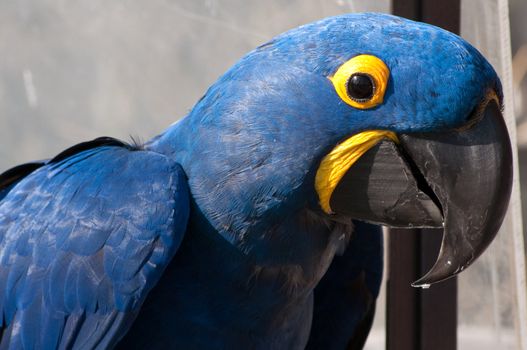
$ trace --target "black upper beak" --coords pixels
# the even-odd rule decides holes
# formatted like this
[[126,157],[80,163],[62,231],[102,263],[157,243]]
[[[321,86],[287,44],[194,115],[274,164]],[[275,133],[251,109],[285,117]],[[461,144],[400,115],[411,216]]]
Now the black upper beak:
[[439,282],[455,275],[471,264],[487,247],[493,239],[501,225],[507,209],[512,185],[512,151],[506,126],[497,103],[492,99],[477,112],[476,121],[468,128],[446,132],[400,135],[400,146],[390,141],[382,141],[372,148],[355,163],[337,186],[330,200],[331,207],[336,214],[346,215],[356,219],[398,227],[444,227],[442,246],[436,262],[430,271],[412,285],[421,286]]

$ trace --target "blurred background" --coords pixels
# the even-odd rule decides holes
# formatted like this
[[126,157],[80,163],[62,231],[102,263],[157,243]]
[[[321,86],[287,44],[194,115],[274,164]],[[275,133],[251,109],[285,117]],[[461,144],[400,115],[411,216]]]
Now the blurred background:
[[[111,1],[47,0],[0,0],[0,167],[4,169],[22,162],[53,156],[70,145],[104,135],[127,139],[132,136],[146,141],[185,115],[212,82],[245,53],[283,31],[314,20],[341,13],[366,11],[391,12],[390,0],[282,0],[260,1],[232,0],[115,0]],[[524,250],[521,215],[520,188],[517,183],[510,212],[499,238],[476,264],[458,279],[458,349],[527,349],[526,328]],[[506,86],[509,129],[514,134],[516,124],[520,174],[518,178],[527,190],[527,9],[527,0],[461,0],[461,35],[481,50],[495,66]],[[374,327],[366,349],[385,349],[385,296],[382,292]],[[521,198],[527,201],[525,189]],[[527,213],[527,202],[522,211]]]
[[194,0],[108,1],[24,0],[16,1],[0,0],[0,139],[4,141],[0,151],[0,166],[5,167],[23,160],[48,157],[73,143],[103,135],[109,135],[125,139],[132,135],[147,139],[155,135],[186,114],[211,83],[245,53],[283,31],[320,18],[345,12],[367,10],[389,11],[389,2],[381,1],[375,6],[359,6],[350,1],[292,1]]

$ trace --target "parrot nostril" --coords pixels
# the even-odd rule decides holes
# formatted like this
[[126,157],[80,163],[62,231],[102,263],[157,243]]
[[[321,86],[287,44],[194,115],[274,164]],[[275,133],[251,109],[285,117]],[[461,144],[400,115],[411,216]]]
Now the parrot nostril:
[[502,101],[499,96],[496,89],[490,89],[486,94],[484,98],[475,106],[469,115],[468,115],[464,124],[454,130],[460,132],[465,131],[471,128],[479,122],[483,117],[489,103],[495,103],[503,114],[503,105]]
[[[460,132],[465,131],[471,128],[480,121],[483,115],[484,108],[481,108],[481,103],[477,105],[476,105],[471,112],[466,118],[465,122],[460,126],[455,129],[455,131]],[[486,105],[486,103],[483,104]]]

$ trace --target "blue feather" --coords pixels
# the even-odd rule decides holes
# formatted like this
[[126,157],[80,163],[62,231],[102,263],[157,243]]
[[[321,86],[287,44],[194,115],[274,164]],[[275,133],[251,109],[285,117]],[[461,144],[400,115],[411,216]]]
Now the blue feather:
[[[2,256],[0,267],[2,275],[7,272],[1,310],[6,327],[1,342],[12,347],[20,341],[23,346],[30,347],[41,342],[43,331],[47,330],[45,344],[52,346],[71,344],[114,344],[123,333],[123,326],[128,327],[149,290],[159,278],[159,272],[150,269],[149,260],[155,250],[175,252],[183,237],[188,213],[188,195],[183,173],[180,167],[163,156],[152,152],[135,151],[115,145],[86,150],[42,167],[18,182],[9,192],[0,204],[0,212],[5,213],[0,221],[0,230],[5,235],[0,244]],[[171,260],[172,254],[165,254],[160,258],[156,256],[155,262],[160,270]],[[160,240],[161,235],[172,236],[169,240]],[[177,205],[179,216],[171,216]],[[70,333],[71,337],[62,337],[62,331]],[[119,326],[118,318],[126,324]]]

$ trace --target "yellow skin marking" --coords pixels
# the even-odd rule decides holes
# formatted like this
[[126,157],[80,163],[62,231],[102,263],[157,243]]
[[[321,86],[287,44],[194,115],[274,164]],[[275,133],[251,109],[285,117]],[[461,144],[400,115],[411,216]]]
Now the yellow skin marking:
[[383,139],[388,138],[398,143],[398,139],[395,133],[389,131],[375,130],[361,132],[347,139],[338,145],[327,155],[323,159],[317,171],[315,179],[315,188],[318,194],[321,207],[327,214],[333,214],[330,204],[330,199],[334,190],[342,178],[349,169],[364,153]]
[[[360,109],[366,109],[374,107],[382,103],[388,82],[390,70],[382,60],[372,55],[358,55],[345,62],[330,79],[337,93],[342,100],[353,107]],[[315,188],[319,197],[319,201],[322,208],[327,214],[334,214],[329,204],[333,192],[342,178],[349,169],[364,153],[383,139],[390,139],[398,143],[397,135],[391,131],[371,130],[354,135],[338,145],[327,155],[323,159],[317,171],[315,179]],[[367,74],[373,79],[374,89],[373,96],[367,101],[358,101],[348,96],[347,84],[351,76],[356,73]]]
[[[373,56],[361,55],[353,58],[342,65],[331,79],[339,96],[347,103],[355,107],[364,109],[372,106],[370,102],[375,100],[377,105],[382,102],[389,74],[389,70],[381,60]],[[397,143],[399,142],[396,134],[390,131],[376,130],[370,130],[354,135],[338,145],[327,155],[323,159],[317,171],[315,179],[315,188],[319,197],[319,201],[322,208],[327,214],[334,214],[329,204],[333,192],[342,178],[350,168],[364,153],[383,139],[387,138]],[[378,77],[379,81],[375,80],[376,90],[372,99],[356,107],[357,102],[348,97],[346,88],[347,80],[351,75],[358,72],[370,74],[373,78]],[[487,102],[493,100],[499,105],[499,100],[494,90],[490,90],[485,97]],[[481,103],[476,115],[483,113],[487,103]],[[470,128],[473,123],[469,123],[459,129]]]
[[[366,109],[374,107],[382,103],[388,82],[390,71],[384,62],[375,56],[369,55],[360,55],[352,58],[343,64],[332,77],[329,77],[337,93],[342,100],[353,107],[360,109]],[[372,78],[375,87],[372,98],[366,101],[357,101],[348,96],[347,89],[347,83],[351,76],[356,73],[368,74]]]

